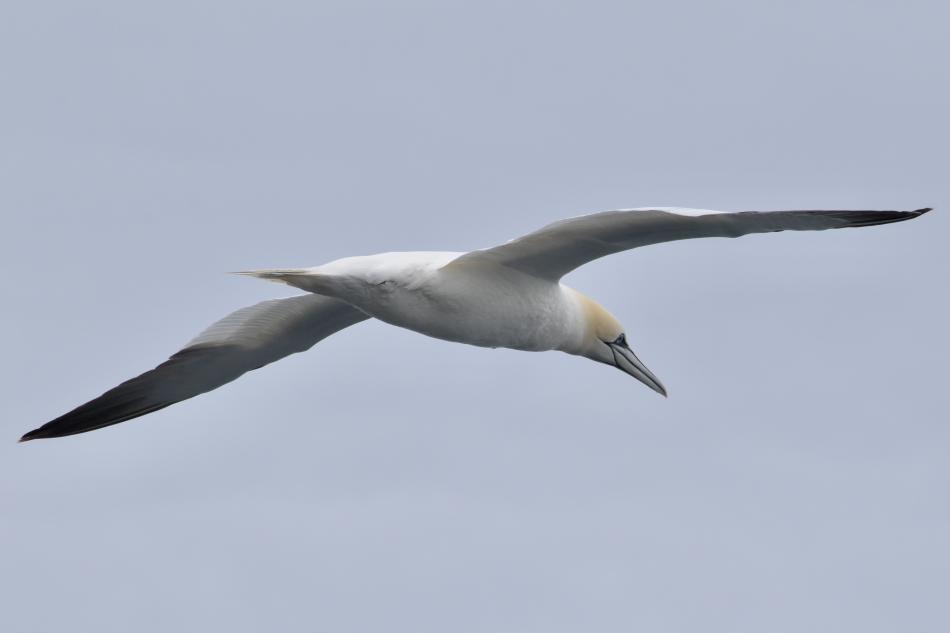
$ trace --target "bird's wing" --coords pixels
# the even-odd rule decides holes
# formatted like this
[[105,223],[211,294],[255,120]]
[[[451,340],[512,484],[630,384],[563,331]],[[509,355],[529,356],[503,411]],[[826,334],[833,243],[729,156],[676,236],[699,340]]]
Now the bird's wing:
[[793,230],[819,230],[870,226],[902,221],[918,217],[931,209],[919,209],[914,211],[866,210],[809,210],[724,212],[708,210],[673,208],[644,208],[604,212],[563,220],[496,247],[470,252],[454,261],[448,266],[487,261],[505,265],[545,279],[556,280],[583,264],[606,255],[647,245],[676,240],[706,237],[737,237],[748,234]]
[[121,384],[89,402],[24,435],[20,441],[77,434],[132,419],[217,388],[236,379],[248,371],[261,367],[294,353],[305,351],[325,337],[370,317],[345,302],[314,294],[307,295],[267,301],[237,310],[212,325],[159,366]]

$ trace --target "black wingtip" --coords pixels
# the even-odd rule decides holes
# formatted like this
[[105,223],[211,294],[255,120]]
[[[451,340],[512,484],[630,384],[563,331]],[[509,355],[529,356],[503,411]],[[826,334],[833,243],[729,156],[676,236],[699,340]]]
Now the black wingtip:
[[[28,442],[33,440],[54,438],[64,435],[61,431],[57,424],[62,418],[61,418],[45,424],[26,433],[19,439],[18,443]],[[61,416],[64,418],[67,416]]]
[[910,211],[878,210],[869,210],[865,211],[857,210],[823,211],[818,213],[841,220],[845,223],[840,228],[846,228],[867,227],[900,222],[915,219],[932,210],[932,208],[923,208]]
[[53,423],[47,423],[24,434],[18,441],[18,443],[22,443],[38,439],[46,439],[58,437],[64,434],[57,432],[57,428],[51,424]]
[[41,429],[35,429],[23,435],[18,441],[18,443],[22,443],[37,439],[45,437],[40,433]]

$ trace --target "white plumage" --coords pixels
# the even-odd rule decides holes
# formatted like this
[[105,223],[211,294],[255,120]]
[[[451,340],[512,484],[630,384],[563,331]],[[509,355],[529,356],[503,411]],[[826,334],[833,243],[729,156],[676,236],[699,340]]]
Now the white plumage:
[[915,218],[931,209],[911,211],[800,210],[767,212],[730,212],[652,207],[599,213],[557,222],[500,246],[466,253],[448,252],[391,253],[342,259],[312,268],[249,271],[244,274],[289,284],[309,293],[298,297],[267,301],[234,312],[205,330],[166,362],[29,433],[21,441],[81,433],[141,416],[226,384],[246,372],[307,349],[333,333],[371,317],[436,338],[486,347],[502,347],[530,351],[557,350],[617,367],[665,396],[666,389],[631,350],[620,322],[594,300],[559,282],[572,269],[609,254],[660,242],[705,237],[729,237],[786,230],[819,230],[877,225]]

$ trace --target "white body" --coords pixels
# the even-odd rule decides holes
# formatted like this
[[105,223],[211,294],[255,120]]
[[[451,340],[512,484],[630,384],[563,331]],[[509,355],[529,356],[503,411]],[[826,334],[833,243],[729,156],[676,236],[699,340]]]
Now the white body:
[[485,347],[501,347],[529,351],[561,350],[574,352],[582,339],[585,301],[580,294],[558,282],[552,282],[491,262],[455,262],[463,253],[441,252],[406,252],[349,258],[311,269],[308,275],[286,279],[289,283],[313,292],[343,300],[377,319],[436,338]]

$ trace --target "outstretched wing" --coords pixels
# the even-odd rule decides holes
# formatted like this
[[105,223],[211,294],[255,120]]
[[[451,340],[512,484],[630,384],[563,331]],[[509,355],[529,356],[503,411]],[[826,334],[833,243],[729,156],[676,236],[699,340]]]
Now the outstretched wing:
[[643,208],[604,212],[560,221],[499,246],[471,252],[457,259],[450,265],[488,261],[505,265],[542,278],[554,281],[583,264],[606,255],[647,245],[670,241],[706,237],[737,237],[748,234],[790,230],[805,231],[870,226],[914,219],[931,209],[927,208],[913,211],[841,210],[811,210],[722,212],[709,210],[670,208]]
[[370,317],[345,302],[314,294],[307,295],[267,301],[238,310],[215,323],[166,361],[155,368],[125,382],[87,403],[24,435],[20,441],[65,436],[97,429],[141,416],[217,388],[236,379],[248,371],[261,367],[294,353],[305,351],[325,337]]

